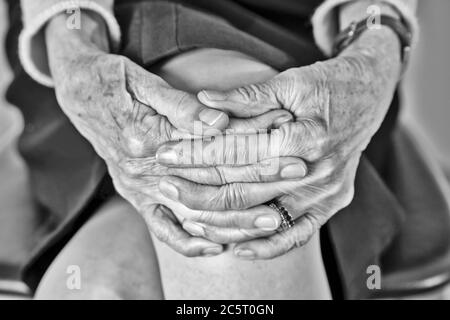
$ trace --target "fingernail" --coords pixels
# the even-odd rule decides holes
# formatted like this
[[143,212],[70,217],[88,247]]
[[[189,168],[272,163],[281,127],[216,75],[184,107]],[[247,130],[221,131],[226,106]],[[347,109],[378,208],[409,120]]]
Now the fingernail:
[[225,95],[219,92],[207,91],[204,90],[199,93],[199,98],[200,100],[203,98],[207,100],[214,101],[222,101],[226,99]]
[[278,222],[274,217],[270,216],[261,216],[256,219],[254,224],[256,228],[260,228],[261,229],[270,231],[275,230],[279,227]]
[[239,257],[239,258],[246,259],[251,259],[255,258],[255,253],[253,251],[246,249],[239,249],[235,251],[235,255]]
[[216,246],[217,247],[213,247],[207,248],[202,251],[202,255],[206,257],[210,257],[218,255],[222,253],[222,247]]
[[294,118],[290,115],[283,115],[276,119],[273,124],[274,127],[279,127],[285,123],[291,122],[293,119]]
[[178,190],[174,185],[170,183],[165,181],[161,181],[159,184],[159,188],[162,193],[167,197],[173,200],[178,200],[179,196],[179,194]]
[[187,221],[183,223],[183,228],[187,231],[194,236],[204,236],[205,232],[204,233],[204,228],[200,225],[196,223],[188,221]]
[[202,111],[201,111],[199,115],[200,120],[210,126],[214,126],[224,115],[224,113],[213,109],[206,109]]
[[289,179],[298,178],[303,178],[306,174],[306,169],[304,165],[302,164],[292,164],[287,166],[281,170],[280,175],[283,178]]
[[177,154],[173,149],[167,149],[163,150],[158,150],[156,154],[156,161],[161,164],[176,164],[177,162],[178,155]]

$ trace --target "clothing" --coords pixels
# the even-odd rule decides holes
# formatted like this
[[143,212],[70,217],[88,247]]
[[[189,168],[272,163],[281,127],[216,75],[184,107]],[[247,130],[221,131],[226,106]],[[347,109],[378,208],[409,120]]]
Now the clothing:
[[[20,108],[25,116],[26,128],[20,141],[20,150],[29,167],[35,196],[41,208],[40,215],[43,227],[47,232],[37,241],[38,245],[31,260],[24,270],[24,279],[34,289],[49,264],[77,230],[103,202],[115,192],[107,175],[104,163],[96,154],[89,144],[74,128],[58,106],[53,90],[39,85],[28,76],[20,65],[16,53],[18,34],[20,30],[20,12],[14,0],[10,0],[12,23],[8,38],[8,56],[13,67],[15,78],[7,93],[8,100]],[[281,71],[291,67],[310,64],[325,57],[314,43],[311,28],[302,23],[303,33],[293,32],[259,14],[260,8],[253,8],[249,2],[243,8],[239,3],[228,1],[215,2],[206,0],[153,1],[117,1],[115,13],[122,31],[122,44],[120,53],[129,57],[140,65],[148,67],[168,57],[194,48],[209,47],[236,50],[249,54]],[[327,250],[324,254],[329,276],[332,268],[336,273],[339,280],[340,292],[335,295],[347,298],[367,298],[372,294],[366,287],[366,270],[369,265],[383,265],[383,258],[398,235],[409,212],[415,209],[408,204],[409,193],[401,194],[395,179],[395,167],[400,165],[396,158],[399,143],[395,138],[399,102],[397,94],[382,126],[372,140],[361,161],[356,178],[355,197],[351,205],[334,216],[321,233],[328,237]],[[309,16],[320,1],[311,1],[311,7],[297,16],[302,19]],[[424,192],[437,203],[439,198],[436,191],[428,185]],[[419,163],[410,167],[410,174],[414,176],[416,168],[421,168]]]
[[[54,86],[50,75],[42,32],[42,28],[51,17],[59,13],[75,8],[94,11],[103,17],[109,31],[113,48],[117,48],[120,41],[120,30],[113,14],[113,8],[114,0],[44,0],[40,1],[30,0],[21,0],[21,5],[23,9],[23,16],[24,28],[20,36],[19,53],[24,68],[33,79],[45,86]],[[309,19],[316,7],[318,7],[312,19],[315,40],[317,45],[325,54],[330,55],[334,37],[337,33],[335,17],[335,8],[342,4],[357,0],[328,0],[324,1],[298,0],[234,0],[244,6],[248,6],[253,11],[263,16],[264,11],[270,15],[270,20],[279,24],[285,24],[289,21],[291,31],[303,32],[297,27],[301,24],[299,18],[305,18]],[[413,38],[411,42],[415,43],[418,36],[417,19],[415,15],[416,0],[384,0],[383,2],[390,3],[401,15],[412,31]],[[217,0],[212,3],[220,6],[228,0]],[[168,0],[159,0],[163,2]]]
[[76,8],[95,12],[102,16],[108,28],[110,34],[110,38],[113,48],[117,48],[120,42],[120,29],[116,20],[113,14],[113,8],[114,0],[20,0],[23,15],[24,28],[20,36],[19,54],[25,70],[38,82],[46,86],[52,86],[53,82],[50,76],[46,50],[44,43],[44,36],[42,32],[43,27],[51,17],[63,12],[77,14],[75,11],[69,11]]
[[[317,41],[317,45],[321,48],[323,52],[329,56],[331,55],[333,47],[333,41],[337,33],[335,26],[337,25],[336,16],[334,13],[334,8],[348,2],[348,0],[328,0],[317,10],[312,20],[313,24],[317,26],[321,25],[325,27],[314,29],[314,35]],[[417,4],[416,0],[390,0],[388,1],[384,1],[396,9],[412,33],[412,46],[414,47],[418,38],[419,29],[415,11]]]

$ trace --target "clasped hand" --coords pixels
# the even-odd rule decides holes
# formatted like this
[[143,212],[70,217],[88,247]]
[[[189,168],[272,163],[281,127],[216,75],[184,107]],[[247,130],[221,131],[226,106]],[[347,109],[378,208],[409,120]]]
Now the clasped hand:
[[[378,60],[357,52],[306,67],[287,70],[265,83],[255,84],[227,92],[202,91],[196,96],[173,88],[159,77],[143,69],[125,57],[106,53],[106,49],[94,44],[82,34],[59,27],[55,18],[47,28],[47,42],[51,72],[56,84],[55,89],[60,106],[80,133],[90,142],[100,157],[104,159],[117,191],[136,208],[156,236],[175,250],[187,256],[208,256],[220,254],[224,244],[237,243],[233,249],[237,256],[247,259],[273,258],[306,243],[318,228],[338,211],[350,203],[353,196],[353,184],[360,156],[381,123],[395,88],[396,68],[379,67]],[[276,198],[295,217],[296,225],[288,231],[277,233],[281,220],[279,214],[264,203]],[[263,141],[255,144],[226,144],[226,138],[239,138],[244,134],[251,141]],[[193,136],[195,125],[200,123],[207,138]],[[240,159],[239,163],[228,163],[223,159]],[[219,152],[204,153],[204,150],[223,150]],[[192,163],[192,155],[201,161]],[[212,137],[209,132],[223,132]]]

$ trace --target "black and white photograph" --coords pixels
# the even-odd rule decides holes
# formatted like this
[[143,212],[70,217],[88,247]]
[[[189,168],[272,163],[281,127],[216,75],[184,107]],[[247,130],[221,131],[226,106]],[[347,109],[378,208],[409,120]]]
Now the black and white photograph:
[[205,318],[243,316],[275,316],[300,307],[300,300],[450,300],[450,0],[0,0],[0,304],[36,300],[145,300],[163,316]]

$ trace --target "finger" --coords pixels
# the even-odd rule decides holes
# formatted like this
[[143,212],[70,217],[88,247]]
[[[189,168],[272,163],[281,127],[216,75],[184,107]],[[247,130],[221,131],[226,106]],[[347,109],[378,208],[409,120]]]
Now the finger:
[[295,248],[304,246],[311,238],[320,227],[313,215],[314,214],[308,213],[296,220],[294,227],[266,238],[253,240],[237,244],[234,249],[234,254],[238,257],[242,259],[252,260],[257,259],[271,259],[285,254]]
[[246,209],[269,201],[283,194],[286,190],[290,190],[294,187],[290,181],[286,181],[270,183],[236,183],[219,186],[203,185],[194,183],[187,180],[172,176],[162,177],[159,183],[159,188],[163,195],[172,200],[180,202],[189,208],[196,210],[212,210],[217,211]]
[[224,129],[228,126],[229,120],[228,115],[224,112],[202,105],[195,96],[186,92],[174,89],[159,77],[132,63],[128,63],[127,76],[129,89],[134,98],[156,110],[158,114],[166,116],[172,125],[179,129],[183,129],[194,134],[195,129],[194,124],[196,123],[201,124],[204,130],[220,130]]
[[217,136],[207,137],[200,139],[185,139],[178,141],[170,141],[160,146],[156,153],[157,162],[167,166],[186,167],[199,167],[225,165],[231,166],[251,164],[268,159],[279,157],[298,157],[311,162],[316,162],[329,154],[326,132],[324,135],[321,127],[310,121],[284,123],[280,128],[266,131],[237,134],[232,131]]
[[282,181],[288,179],[300,179],[306,176],[307,172],[307,166],[302,159],[290,157],[284,157],[280,158],[274,158],[253,164],[241,166],[222,166],[199,168],[167,168],[168,175],[177,176],[199,184],[216,185],[223,185],[233,183],[254,183]]
[[197,237],[193,237],[181,228],[171,210],[166,207],[161,205],[153,206],[147,211],[142,214],[151,232],[162,242],[167,244],[173,249],[183,255],[188,257],[205,256],[213,256],[222,253],[223,247],[205,239]]
[[237,89],[226,91],[222,91],[204,90],[198,93],[198,99],[204,104],[212,108],[222,110],[235,117],[252,117],[266,112],[270,110],[278,109],[282,108],[278,100],[279,89],[282,85],[280,82],[280,78],[276,77],[266,82],[245,86]]
[[274,233],[276,231],[266,231],[258,229],[240,229],[224,228],[220,228],[213,226],[205,225],[185,220],[183,223],[183,228],[191,234],[191,235],[205,238],[216,243],[224,244],[228,244],[251,240],[256,238],[265,237],[269,235]]
[[283,110],[272,110],[274,111],[269,111],[261,115],[249,118],[230,118],[229,126],[228,129],[232,130],[236,133],[255,133],[262,129],[267,129],[278,128],[285,123],[294,121],[294,119],[291,113],[287,111]]
[[282,157],[262,161],[255,164],[231,167],[227,166],[223,166],[196,168],[189,168],[167,167],[159,164],[155,162],[155,158],[124,159],[121,164],[124,171],[129,177],[142,178],[144,181],[153,182],[157,176],[176,176],[199,184],[218,185],[240,182],[254,183],[259,182],[274,182],[289,179],[300,179],[306,176],[308,170],[307,165],[302,159],[293,157]]
[[283,132],[280,130],[274,130],[268,133],[264,131],[260,134],[233,134],[235,133],[215,136],[203,139],[184,139],[180,141],[172,141],[164,144],[157,150],[156,157],[158,163],[168,166],[187,167],[199,167],[225,165],[232,166],[245,165],[268,159],[284,156],[296,156],[291,154],[284,154],[280,149],[282,146]]
[[245,210],[213,211],[206,210],[200,211],[192,210],[186,218],[186,219],[194,223],[196,222],[204,225],[222,228],[245,229],[258,229],[264,231],[273,231],[278,229],[281,223],[281,217],[275,210],[266,205],[261,205]]

